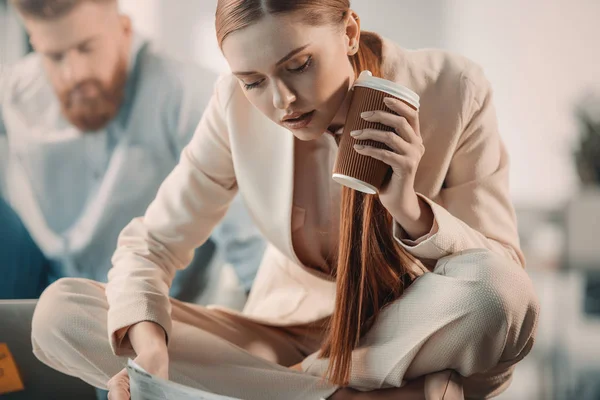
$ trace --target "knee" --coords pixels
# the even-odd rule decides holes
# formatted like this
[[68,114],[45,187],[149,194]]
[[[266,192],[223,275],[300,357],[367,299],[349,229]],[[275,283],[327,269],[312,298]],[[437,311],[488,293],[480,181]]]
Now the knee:
[[499,352],[500,361],[518,360],[526,355],[532,345],[537,325],[539,310],[539,302],[534,290],[531,280],[523,268],[510,259],[487,250],[478,250],[457,255],[449,259],[444,265],[445,275],[453,276],[464,282],[469,289],[469,297],[474,310],[473,316],[474,332],[484,332],[486,337],[494,341]]
[[32,320],[32,340],[35,352],[36,347],[42,349],[44,353],[49,354],[60,352],[60,348],[67,344],[71,344],[72,339],[77,337],[76,332],[85,326],[84,316],[81,312],[81,307],[86,306],[82,300],[82,294],[89,293],[90,289],[94,285],[91,281],[73,278],[63,278],[50,285],[43,293],[37,303]]

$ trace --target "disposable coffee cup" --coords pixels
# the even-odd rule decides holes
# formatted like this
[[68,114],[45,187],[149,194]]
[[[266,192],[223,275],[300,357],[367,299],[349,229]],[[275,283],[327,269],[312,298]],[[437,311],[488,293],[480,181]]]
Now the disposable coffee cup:
[[350,132],[355,130],[372,129],[389,131],[393,129],[380,123],[369,122],[360,117],[362,112],[379,110],[398,115],[386,106],[383,100],[388,96],[402,101],[417,111],[420,106],[420,98],[415,92],[394,82],[372,76],[371,71],[363,71],[352,87],[351,102],[343,131],[333,172],[332,179],[343,185],[367,194],[376,194],[382,186],[391,167],[384,163],[371,157],[361,155],[354,149],[354,145],[358,144],[380,148],[388,148],[384,144],[370,140],[357,140],[351,136]]

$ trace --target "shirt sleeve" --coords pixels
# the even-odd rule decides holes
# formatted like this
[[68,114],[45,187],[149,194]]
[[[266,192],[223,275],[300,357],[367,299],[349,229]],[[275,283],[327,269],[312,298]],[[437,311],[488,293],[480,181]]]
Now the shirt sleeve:
[[247,294],[250,291],[262,259],[266,246],[266,241],[252,220],[248,211],[239,194],[231,205],[225,217],[219,225],[213,232],[212,238],[224,251],[225,261],[233,267],[240,282]]
[[203,114],[211,99],[212,93],[212,88],[217,77],[214,73],[200,68],[193,68],[189,66],[182,69],[180,75],[176,77],[179,81],[177,90],[171,90],[170,113],[171,111],[171,130],[174,135],[175,147],[175,151],[179,154],[191,140],[201,119]]

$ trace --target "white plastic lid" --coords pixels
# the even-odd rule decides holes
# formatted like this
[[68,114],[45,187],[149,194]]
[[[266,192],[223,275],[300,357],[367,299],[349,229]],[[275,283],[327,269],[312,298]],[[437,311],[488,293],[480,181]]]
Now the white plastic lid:
[[376,194],[377,190],[374,186],[362,181],[352,177],[345,175],[336,173],[332,175],[332,179],[338,183],[358,191],[368,194]]
[[372,76],[371,72],[365,69],[360,75],[353,85],[356,86],[365,87],[385,92],[403,100],[414,106],[418,110],[420,106],[420,98],[418,94],[403,86],[394,82],[384,79]]

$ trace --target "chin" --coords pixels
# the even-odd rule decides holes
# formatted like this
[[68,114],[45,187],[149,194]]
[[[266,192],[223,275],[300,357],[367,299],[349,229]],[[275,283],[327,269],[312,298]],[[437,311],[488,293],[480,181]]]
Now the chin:
[[324,133],[324,131],[320,130],[310,129],[306,128],[308,129],[296,130],[290,130],[294,136],[298,139],[302,141],[308,141],[315,140],[321,137]]
[[309,141],[318,139],[325,133],[327,129],[327,125],[323,124],[322,119],[317,116],[314,118],[306,126],[302,128],[294,129],[279,122],[280,125],[289,131],[298,139],[302,141]]

